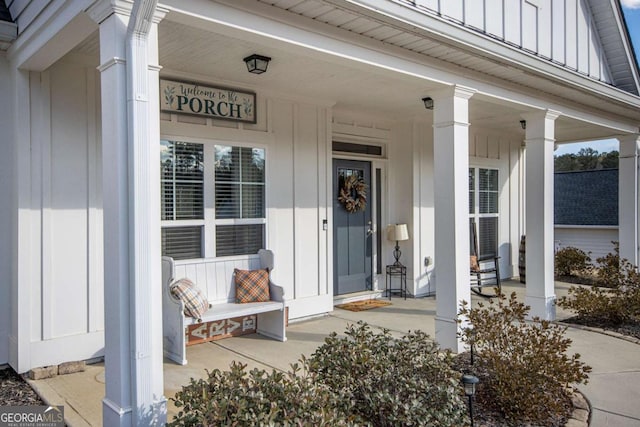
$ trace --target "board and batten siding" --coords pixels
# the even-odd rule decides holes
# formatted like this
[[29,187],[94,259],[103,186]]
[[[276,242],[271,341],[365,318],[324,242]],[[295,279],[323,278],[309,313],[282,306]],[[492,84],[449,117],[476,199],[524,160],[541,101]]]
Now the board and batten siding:
[[447,0],[414,0],[400,2],[410,7],[416,7],[441,16],[446,19],[488,35],[494,38],[520,48],[561,65],[607,83],[612,83],[612,78],[591,12],[588,0]]
[[[256,105],[257,124],[249,124],[162,113],[161,118],[161,134],[163,138],[207,143],[255,145],[266,148],[266,247],[274,252],[275,266],[271,276],[273,281],[284,288],[290,320],[329,312],[333,309],[332,294],[328,277],[331,266],[329,251],[331,240],[330,226],[331,222],[327,191],[330,177],[327,172],[330,159],[330,123],[331,111],[328,107],[300,101],[292,101],[274,96],[264,97],[258,89]],[[325,218],[329,224],[329,230],[322,230],[322,222]],[[219,258],[220,265],[226,265],[227,259]],[[226,81],[225,86],[234,86]],[[241,262],[236,256],[234,262]]]
[[[519,210],[520,206],[520,188],[522,184],[520,175],[521,141],[516,135],[500,134],[479,128],[471,130],[469,137],[469,167],[476,167],[498,169],[500,189],[499,204],[499,223],[498,240],[501,274],[503,278],[511,278],[517,269],[518,247],[521,227]],[[411,130],[407,129],[404,135],[413,139],[413,200],[412,237],[413,242],[412,261],[414,284],[410,292],[416,295],[426,295],[435,292],[435,282],[437,274],[434,270],[434,223],[433,129],[430,123],[414,122]],[[425,260],[428,256],[432,261],[429,266],[425,265]]]
[[521,196],[520,189],[523,184],[522,178],[519,171],[521,162],[521,136],[493,132],[480,128],[471,131],[469,145],[470,167],[498,169],[500,189],[499,204],[499,221],[498,240],[501,276],[505,278],[513,277],[517,268],[520,235],[523,225],[520,219],[520,210]]
[[[95,66],[62,60],[43,73],[32,72],[29,76],[30,90],[31,145],[30,156],[30,195],[22,199],[29,207],[29,236],[18,236],[28,249],[28,258],[18,260],[21,269],[29,269],[29,283],[18,283],[19,287],[30,286],[29,292],[20,293],[18,303],[23,310],[28,306],[29,322],[20,322],[15,332],[22,348],[29,349],[18,353],[18,368],[22,371],[35,367],[55,364],[71,360],[91,359],[103,355],[104,340],[102,172],[99,113],[99,76]],[[19,141],[28,145],[30,141]]]

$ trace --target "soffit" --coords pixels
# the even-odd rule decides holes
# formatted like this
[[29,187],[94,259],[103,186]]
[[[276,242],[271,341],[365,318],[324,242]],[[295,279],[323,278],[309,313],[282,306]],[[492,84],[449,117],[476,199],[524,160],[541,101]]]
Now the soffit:
[[[288,48],[287,43],[276,43],[267,37],[260,41],[246,40],[164,19],[160,22],[158,31],[159,53],[159,63],[162,67],[161,76],[204,82],[215,82],[222,85],[254,90],[260,95],[270,93],[277,97],[288,97],[319,104],[334,105],[338,108],[387,120],[422,119],[430,121],[432,112],[424,109],[420,99],[434,90],[438,89],[437,85],[416,77],[380,70],[375,67],[363,67],[352,61],[346,60],[337,62],[327,55],[306,55]],[[521,114],[531,111],[528,107],[477,93],[471,98],[469,118],[473,128],[482,128],[497,134],[509,134],[516,138],[524,138],[524,132],[520,127]],[[556,121],[556,136],[559,141],[567,141],[610,136],[611,130],[562,117]],[[242,59],[254,52],[272,57],[267,73],[260,75],[249,74]],[[93,57],[93,61],[98,65],[100,44],[97,32],[76,47],[72,54]]]
[[[503,49],[512,49],[511,56],[525,58],[531,63],[538,63],[547,68],[544,72],[518,65],[513,59],[490,54],[490,50],[476,49],[464,40],[458,43],[454,40],[421,30],[405,22],[394,22],[394,19],[387,16],[376,17],[376,12],[360,13],[354,11],[359,8],[350,1],[338,0],[257,0],[260,2],[285,11],[390,45],[423,55],[428,62],[430,58],[449,64],[470,75],[483,76],[495,82],[510,83],[537,95],[603,110],[620,116],[638,120],[640,116],[639,110],[632,108],[640,105],[640,98],[576,72],[572,72],[557,64],[544,60],[489,37],[467,31],[469,37],[482,40],[486,47],[495,45]],[[451,27],[458,31],[467,29],[451,23]]]
[[626,26],[623,20],[622,14],[618,6],[618,0],[602,1],[604,0],[590,0],[589,2],[592,13],[600,38],[611,74],[617,87],[638,95],[639,90],[638,69],[635,64],[633,51],[629,40],[626,33]]

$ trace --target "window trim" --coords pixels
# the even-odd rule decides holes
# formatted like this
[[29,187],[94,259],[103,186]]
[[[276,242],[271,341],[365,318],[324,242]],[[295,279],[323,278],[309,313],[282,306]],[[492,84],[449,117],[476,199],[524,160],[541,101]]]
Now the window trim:
[[[192,220],[161,220],[161,228],[188,226],[201,226],[203,231],[202,242],[202,258],[227,259],[231,258],[236,259],[253,257],[256,254],[245,254],[216,257],[216,234],[215,229],[216,225],[239,225],[264,224],[264,244],[268,247],[269,235],[269,188],[268,183],[271,177],[271,167],[269,159],[270,154],[269,145],[264,142],[248,142],[249,138],[241,141],[233,139],[226,140],[222,139],[203,138],[171,134],[160,134],[160,140],[174,141],[199,144],[203,144],[204,180],[204,219]],[[265,191],[264,200],[264,218],[232,219],[215,219],[215,167],[207,167],[210,158],[212,166],[215,158],[215,145],[249,148],[258,148],[264,150],[265,162],[265,168],[264,187]],[[159,180],[158,185],[161,185]]]

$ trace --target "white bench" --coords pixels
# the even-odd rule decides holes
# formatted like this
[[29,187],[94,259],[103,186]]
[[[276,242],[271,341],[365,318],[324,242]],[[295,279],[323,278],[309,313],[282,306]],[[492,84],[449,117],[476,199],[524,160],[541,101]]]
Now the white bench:
[[[233,274],[234,268],[248,269],[266,268],[270,272],[273,267],[273,253],[268,250],[260,250],[257,256],[234,259],[220,259],[174,260],[169,257],[162,257],[163,315],[163,345],[165,357],[183,365],[187,364],[186,355],[186,348],[189,338],[196,338],[199,343],[230,335],[250,331],[281,341],[286,341],[286,308],[283,288],[269,281],[270,295],[271,301],[239,304],[235,303],[235,288]],[[170,286],[176,279],[187,278],[194,282],[206,296],[211,306],[201,319],[184,316],[184,304],[180,299],[171,294]]]

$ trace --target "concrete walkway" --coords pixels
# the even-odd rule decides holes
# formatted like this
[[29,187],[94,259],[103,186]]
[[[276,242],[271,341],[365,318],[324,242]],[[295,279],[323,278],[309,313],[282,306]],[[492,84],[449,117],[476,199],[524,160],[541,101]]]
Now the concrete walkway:
[[[347,325],[362,320],[374,326],[386,328],[399,335],[419,328],[434,337],[435,297],[405,300],[394,296],[391,306],[360,312],[353,312],[337,309],[328,316],[291,324],[287,330],[288,342],[282,343],[255,335],[251,335],[191,346],[187,350],[188,365],[180,366],[167,360],[164,365],[165,396],[171,397],[191,378],[205,377],[205,369],[226,369],[233,360],[245,363],[250,367],[287,370],[290,364],[296,362],[301,354],[310,355],[331,331],[342,333]],[[583,361],[593,367],[589,384],[579,388],[589,399],[593,409],[591,426],[604,427],[640,426],[640,345],[601,333],[574,328],[570,328],[567,336],[573,340],[572,351],[580,353]],[[65,405],[65,417],[69,426],[100,426],[102,421],[101,401],[104,395],[104,368],[101,364],[87,366],[86,372],[65,375],[29,382],[49,405]],[[514,290],[520,295],[524,295],[524,286],[511,282],[504,290],[507,294]],[[564,295],[569,285],[558,283],[556,289],[558,295]],[[176,409],[169,400],[169,417],[176,413]],[[567,317],[568,313],[559,311],[558,318]]]

